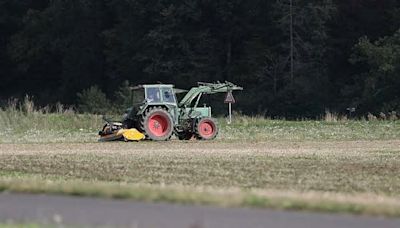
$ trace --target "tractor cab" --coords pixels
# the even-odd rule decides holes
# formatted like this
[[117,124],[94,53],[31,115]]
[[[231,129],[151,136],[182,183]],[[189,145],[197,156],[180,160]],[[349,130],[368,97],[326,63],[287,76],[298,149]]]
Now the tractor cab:
[[137,104],[160,105],[166,104],[171,105],[175,105],[176,107],[176,98],[173,89],[173,85],[157,84],[153,84],[155,85],[142,85],[134,87],[132,87],[132,100],[134,105]]

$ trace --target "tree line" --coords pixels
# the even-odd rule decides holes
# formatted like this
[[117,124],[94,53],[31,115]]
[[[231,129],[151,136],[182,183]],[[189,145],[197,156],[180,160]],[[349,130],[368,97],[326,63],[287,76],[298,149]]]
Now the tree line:
[[400,111],[400,1],[394,0],[185,0],[0,0],[0,99],[4,104],[9,97],[22,97],[26,94],[32,95],[37,103],[45,105],[59,102],[76,106],[82,92],[93,86],[104,92],[111,103],[117,99],[116,92],[126,80],[132,85],[144,83],[171,83],[180,88],[189,88],[198,82],[231,81],[244,87],[244,91],[236,94],[237,108],[245,114],[257,114],[275,117],[300,118],[311,118],[319,116],[327,110],[340,113],[353,112],[355,116],[370,113]]

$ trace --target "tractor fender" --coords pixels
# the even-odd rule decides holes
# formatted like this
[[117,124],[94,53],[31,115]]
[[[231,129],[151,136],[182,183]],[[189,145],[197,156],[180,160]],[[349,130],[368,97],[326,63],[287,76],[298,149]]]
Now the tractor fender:
[[137,111],[136,115],[142,115],[149,107],[150,106],[146,103],[144,104],[143,105],[139,107],[138,112]]
[[137,115],[142,115],[147,109],[151,107],[155,107],[155,106],[163,108],[169,112],[170,112],[170,107],[166,106],[168,105],[156,104],[157,105],[144,104],[144,105],[140,107],[138,113],[137,111]]

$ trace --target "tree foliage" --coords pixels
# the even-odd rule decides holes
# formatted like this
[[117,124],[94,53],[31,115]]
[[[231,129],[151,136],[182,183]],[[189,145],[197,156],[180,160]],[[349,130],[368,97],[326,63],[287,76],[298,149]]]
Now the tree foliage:
[[366,37],[361,38],[354,48],[354,53],[351,59],[351,62],[358,65],[364,66],[365,70],[359,75],[362,91],[359,98],[359,103],[366,112],[369,108],[376,109],[378,108],[385,112],[395,111],[400,112],[400,33],[399,29],[394,35],[385,37],[373,42],[372,42]]
[[[83,100],[75,95],[97,84],[96,90],[104,92],[113,105],[122,107],[127,105],[124,99],[127,86],[145,83],[173,83],[178,87],[189,88],[199,81],[232,81],[243,86],[245,90],[237,95],[237,108],[245,114],[260,114],[275,117],[299,118],[304,117],[312,118],[320,115],[327,109],[337,112],[346,112],[347,107],[355,107],[358,114],[387,112],[399,109],[399,52],[400,2],[393,0],[382,1],[294,0],[290,9],[290,0],[72,0],[24,0],[20,1],[0,0],[0,92],[0,100],[6,100],[10,97],[22,97],[26,94],[34,95],[39,104],[57,103],[76,104]],[[211,99],[211,103],[223,103]],[[222,110],[221,105],[213,110]]]

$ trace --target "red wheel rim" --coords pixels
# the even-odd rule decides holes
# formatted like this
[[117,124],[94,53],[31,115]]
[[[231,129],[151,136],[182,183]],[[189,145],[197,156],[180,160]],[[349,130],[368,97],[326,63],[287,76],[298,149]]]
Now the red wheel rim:
[[214,124],[209,121],[204,121],[199,124],[199,131],[200,135],[207,138],[207,137],[211,137],[214,133],[215,129],[214,128]]
[[154,135],[158,137],[164,136],[167,133],[169,125],[167,118],[165,116],[158,114],[153,114],[149,119],[148,125],[150,132]]

